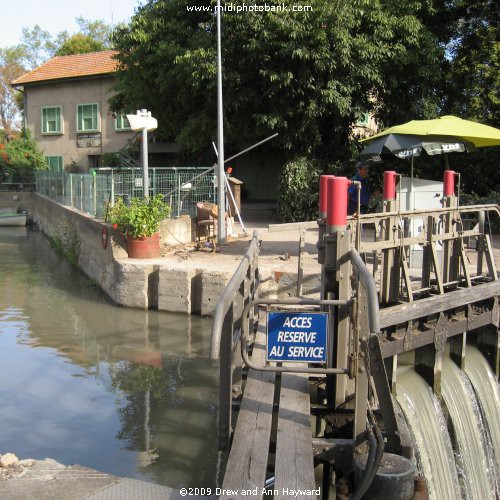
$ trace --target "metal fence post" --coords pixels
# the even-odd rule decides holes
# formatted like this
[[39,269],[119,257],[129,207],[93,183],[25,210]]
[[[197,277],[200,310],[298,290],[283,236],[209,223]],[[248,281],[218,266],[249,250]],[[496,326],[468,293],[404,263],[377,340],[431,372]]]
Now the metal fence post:
[[70,173],[69,175],[70,185],[70,204],[68,204],[72,207],[74,206],[73,203],[73,174]]
[[97,177],[95,172],[94,170],[93,177],[93,215],[96,216],[97,214]]
[[114,180],[114,173],[112,168],[111,170],[111,193],[110,200],[111,206],[114,206],[115,201],[115,197]]
[[83,175],[80,175],[80,210],[83,211]]
[[177,217],[181,216],[180,215],[181,197],[181,186],[180,175],[176,170],[177,189]]

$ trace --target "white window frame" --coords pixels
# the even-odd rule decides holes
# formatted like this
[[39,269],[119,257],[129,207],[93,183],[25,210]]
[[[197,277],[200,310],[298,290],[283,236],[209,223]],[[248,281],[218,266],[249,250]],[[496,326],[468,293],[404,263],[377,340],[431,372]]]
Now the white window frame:
[[363,112],[365,113],[361,113],[361,115],[357,121],[356,122],[355,126],[362,127],[369,127],[370,121],[370,113],[368,112]]
[[[41,135],[64,135],[64,127],[63,110],[62,106],[55,105],[53,106],[45,106],[41,107]],[[44,111],[49,109],[59,109],[59,121],[60,129],[55,131],[44,131],[44,124],[45,126],[44,117]]]
[[127,119],[125,113],[117,113],[114,120],[115,124],[115,131],[118,132],[126,131],[130,131],[132,130],[130,126],[130,123],[128,127],[123,127],[125,126],[119,127],[118,124],[118,120],[120,116],[123,124],[123,119]]
[[[101,123],[100,108],[99,103],[94,102],[92,103],[80,103],[76,105],[76,128],[78,133],[84,133],[101,132]],[[87,129],[80,129],[79,119],[78,116],[79,116],[78,109],[83,106],[96,106],[97,110],[97,128]],[[82,120],[82,126],[83,124],[83,118]]]
[[[46,161],[49,166],[49,171],[56,172],[60,172],[64,171],[64,157],[61,155],[46,155],[45,157]],[[61,169],[56,171],[51,168],[50,167],[49,158],[59,158],[61,159],[60,162]]]

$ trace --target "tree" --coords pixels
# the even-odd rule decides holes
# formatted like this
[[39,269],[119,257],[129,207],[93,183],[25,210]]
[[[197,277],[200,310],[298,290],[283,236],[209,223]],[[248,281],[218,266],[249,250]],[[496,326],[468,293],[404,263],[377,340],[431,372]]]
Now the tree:
[[[225,12],[223,16],[223,51],[226,142],[233,148],[243,147],[274,132],[279,132],[278,147],[291,156],[298,154],[315,155],[328,160],[345,156],[352,123],[361,112],[374,108],[388,121],[400,108],[410,113],[416,101],[426,95],[434,79],[442,52],[437,39],[426,27],[421,18],[432,13],[431,2],[426,0],[409,2],[360,0],[352,1],[311,0],[307,2],[272,0],[265,3],[272,10],[261,12]],[[116,31],[115,44],[120,53],[119,93],[113,104],[116,109],[147,107],[158,117],[162,133],[170,140],[174,139],[192,153],[211,152],[209,145],[216,135],[216,85],[215,18],[209,0],[197,1],[198,11],[187,9],[184,0],[150,0],[133,17],[130,25]],[[408,96],[398,101],[403,107],[390,106],[385,102],[399,93]],[[306,3],[313,7],[313,11],[291,12]],[[284,3],[288,12],[277,11]],[[231,4],[242,6],[243,0]]]
[[53,56],[56,49],[56,43],[51,34],[47,31],[42,29],[39,25],[35,25],[31,30],[27,28],[23,28],[22,33],[22,37],[20,43],[17,47],[21,52],[20,62],[26,69],[31,70],[37,67]]
[[40,151],[36,143],[31,137],[28,129],[22,129],[21,133],[16,137],[0,148],[0,179],[11,177],[17,178],[27,171],[47,169],[47,165],[44,154]]
[[113,27],[107,24],[102,20],[88,20],[81,17],[77,17],[76,21],[79,26],[79,33],[92,38],[94,40],[100,43],[104,48],[108,49],[112,48],[112,41]]
[[5,140],[8,141],[13,138],[13,130],[19,127],[19,118],[18,103],[16,97],[16,93],[9,83],[24,73],[24,68],[21,63],[23,51],[20,47],[9,47],[11,48],[0,49],[0,128],[3,129]]
[[68,38],[58,49],[55,53],[56,56],[63,56],[75,54],[79,54],[100,51],[107,49],[101,42],[87,35],[79,33]]
[[491,0],[456,0],[454,4],[453,15],[455,19],[455,31],[452,35],[447,50],[449,62],[446,77],[446,89],[443,93],[443,108],[446,112],[472,119],[495,126],[500,126],[500,12],[497,4]]

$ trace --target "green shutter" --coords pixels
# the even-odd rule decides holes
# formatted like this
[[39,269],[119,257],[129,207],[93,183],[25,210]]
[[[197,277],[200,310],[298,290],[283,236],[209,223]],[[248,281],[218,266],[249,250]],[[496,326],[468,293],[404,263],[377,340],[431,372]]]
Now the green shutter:
[[79,131],[83,130],[83,124],[82,107],[80,106],[78,106],[77,111],[77,128]]

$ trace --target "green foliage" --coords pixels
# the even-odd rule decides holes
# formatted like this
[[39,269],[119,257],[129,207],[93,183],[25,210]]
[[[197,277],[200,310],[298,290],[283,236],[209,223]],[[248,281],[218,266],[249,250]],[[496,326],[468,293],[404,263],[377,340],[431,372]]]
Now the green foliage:
[[130,203],[127,207],[122,198],[118,198],[114,205],[109,209],[109,219],[113,226],[120,230],[122,234],[133,238],[150,237],[159,232],[161,221],[165,219],[170,215],[171,207],[164,202],[164,197],[161,193],[153,197],[145,198],[132,198]]
[[[79,16],[76,20],[79,27],[79,33],[83,35],[91,38],[103,46],[103,49],[108,49],[112,48],[112,44],[113,26],[108,24],[104,21],[99,19],[97,20],[89,20]],[[121,24],[117,25],[121,27]]]
[[[466,205],[491,204],[495,204],[500,206],[500,191],[490,191],[484,195],[480,196],[474,193],[470,194],[466,193],[460,195],[460,199],[459,201],[461,206]],[[490,212],[485,216],[487,217],[486,221],[489,226],[489,230],[496,234],[500,234],[500,218],[496,213]]]
[[110,152],[112,153],[103,153],[102,158],[102,165],[103,167],[114,168],[119,167],[122,163],[122,161],[119,153],[115,152]]
[[[431,0],[404,2],[361,0],[354,2],[333,2],[329,0],[310,0],[313,12],[291,12],[296,0],[270,0],[266,4],[276,6],[284,4],[289,12],[226,12],[223,17],[223,47],[225,126],[226,147],[237,150],[277,131],[280,135],[273,145],[291,157],[304,154],[329,160],[346,158],[351,125],[359,114],[375,107],[371,96],[376,97],[377,107],[387,120],[403,109],[409,115],[438,76],[439,60],[443,53],[437,39],[426,27],[421,18],[433,12]],[[184,0],[151,0],[138,9],[130,25],[117,31],[114,44],[120,52],[119,95],[112,101],[115,109],[146,107],[157,117],[164,137],[178,142],[189,152],[211,154],[210,144],[216,135],[216,19],[212,12],[188,11]],[[397,105],[390,107],[385,104],[385,98],[398,96]],[[199,0],[195,5],[208,7],[214,4],[208,0]],[[236,0],[233,5],[243,4],[244,0]]]
[[36,142],[32,139],[28,130],[24,128],[21,134],[4,145],[0,149],[0,178],[10,177],[14,178],[26,171],[43,170],[48,168],[44,154],[38,148]]
[[78,231],[72,222],[65,218],[64,220],[60,221],[51,239],[53,245],[58,253],[66,258],[70,263],[76,267],[78,267],[79,256],[80,252],[80,236]]
[[24,73],[24,68],[20,60],[23,53],[19,47],[10,47],[8,48],[0,48],[0,127],[4,132],[6,140],[10,140],[13,136],[13,130],[17,127],[19,122],[18,107],[19,102],[17,96],[21,94],[15,91],[9,83]]
[[318,214],[318,192],[319,178],[322,173],[317,161],[301,157],[287,163],[281,171],[278,186],[278,193],[277,208],[278,214],[284,222],[291,222],[309,220],[314,220]]
[[454,30],[451,36],[448,48],[449,61],[443,82],[443,114],[455,114],[465,118],[471,118],[497,127],[500,122],[500,74],[499,70],[500,60],[500,30],[498,5],[490,0],[455,0],[451,5],[448,14],[452,20],[451,26]]
[[59,48],[55,53],[56,56],[63,56],[75,54],[79,54],[100,51],[105,50],[105,46],[99,41],[94,39],[90,36],[79,33],[72,36],[65,41]]

